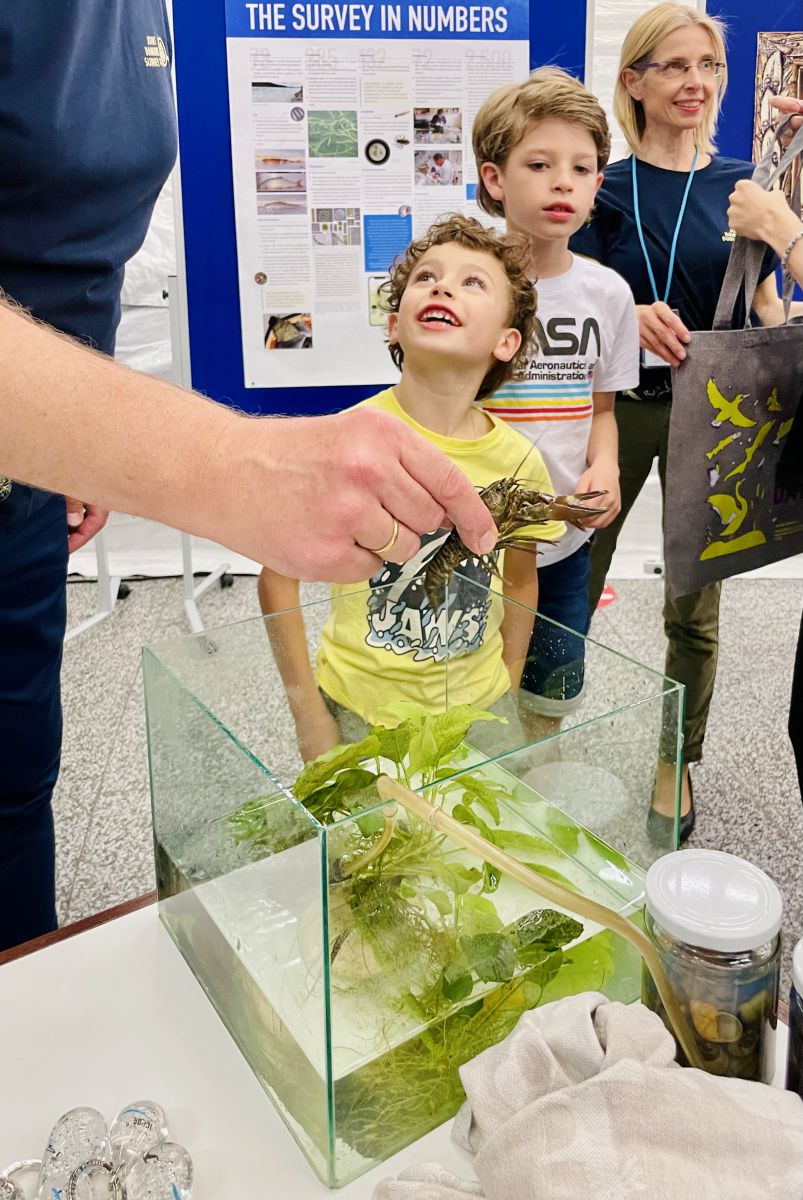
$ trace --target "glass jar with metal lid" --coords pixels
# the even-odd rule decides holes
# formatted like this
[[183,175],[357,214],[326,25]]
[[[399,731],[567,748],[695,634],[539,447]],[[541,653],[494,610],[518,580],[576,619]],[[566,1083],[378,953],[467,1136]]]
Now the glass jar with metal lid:
[[[646,877],[645,927],[657,948],[699,1049],[704,1068],[715,1074],[769,1082],[774,1072],[774,1037],[777,1020],[780,960],[781,895],[776,885],[763,871],[743,859],[718,851],[700,849],[672,852],[651,865]],[[642,1001],[661,1016],[671,1030],[649,973],[644,969]],[[687,1065],[680,1050],[677,1061]]]

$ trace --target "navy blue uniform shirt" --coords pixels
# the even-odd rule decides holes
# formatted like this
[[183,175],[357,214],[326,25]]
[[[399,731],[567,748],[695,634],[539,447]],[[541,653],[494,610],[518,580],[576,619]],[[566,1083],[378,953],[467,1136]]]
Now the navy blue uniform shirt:
[[[752,177],[753,165],[738,159],[714,156],[709,164],[695,172],[678,241],[675,264],[668,302],[690,330],[711,330],[731,247],[727,218],[728,198],[738,180]],[[616,270],[630,285],[636,304],[650,304],[655,301],[636,228],[634,212],[630,157],[609,165],[590,222],[571,239],[570,248]],[[664,299],[672,240],[688,176],[688,172],[667,170],[639,160],[637,174],[642,228],[660,299]],[[669,388],[670,368],[642,369],[640,391],[645,394],[666,393]],[[778,259],[769,250],[762,271],[762,279],[771,273]],[[744,324],[744,310],[741,302],[734,315],[735,327]]]
[[[171,76],[172,46],[164,0],[2,0],[0,7],[0,289],[39,318],[111,355],[114,350],[125,262],[135,254],[144,240],[157,196],[176,158],[176,131]],[[44,502],[44,494],[16,483],[0,508],[0,520],[26,518]]]
[[113,352],[124,266],[144,241],[154,203],[175,159],[176,139],[171,77],[172,49],[164,0],[4,0],[0,6],[0,287],[11,297],[56,328],[82,338],[109,354]]

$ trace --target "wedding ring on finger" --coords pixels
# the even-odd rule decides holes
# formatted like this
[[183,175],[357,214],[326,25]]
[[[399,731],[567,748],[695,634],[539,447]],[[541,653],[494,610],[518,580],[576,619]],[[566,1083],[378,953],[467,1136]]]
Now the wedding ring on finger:
[[396,543],[399,535],[400,528],[398,520],[394,516],[393,521],[393,528],[391,536],[388,542],[377,550],[366,546],[366,548],[379,557],[383,557],[392,550]]

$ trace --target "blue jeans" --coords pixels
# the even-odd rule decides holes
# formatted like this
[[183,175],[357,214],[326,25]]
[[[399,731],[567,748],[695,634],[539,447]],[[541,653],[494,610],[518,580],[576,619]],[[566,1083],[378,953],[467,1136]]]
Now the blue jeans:
[[543,715],[559,717],[579,705],[584,682],[584,640],[568,631],[584,635],[588,632],[590,621],[588,590],[590,571],[590,540],[586,542],[570,556],[538,570],[539,589],[538,611],[520,687],[535,698],[534,708]]
[[66,615],[67,532],[65,497],[43,494],[14,483],[9,499],[0,503],[0,553],[4,562],[0,578],[0,950],[55,929],[55,844],[51,799],[60,764],[62,721],[60,674]]

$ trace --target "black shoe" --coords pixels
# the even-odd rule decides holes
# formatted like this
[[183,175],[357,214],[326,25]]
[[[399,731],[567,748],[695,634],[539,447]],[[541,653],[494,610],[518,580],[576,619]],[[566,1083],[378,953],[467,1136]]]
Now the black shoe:
[[[674,818],[666,816],[650,806],[647,818],[647,829],[654,842],[664,846],[674,831]],[[690,809],[681,816],[679,826],[679,841],[681,845],[690,837],[694,829],[696,820],[691,775],[689,774]]]

